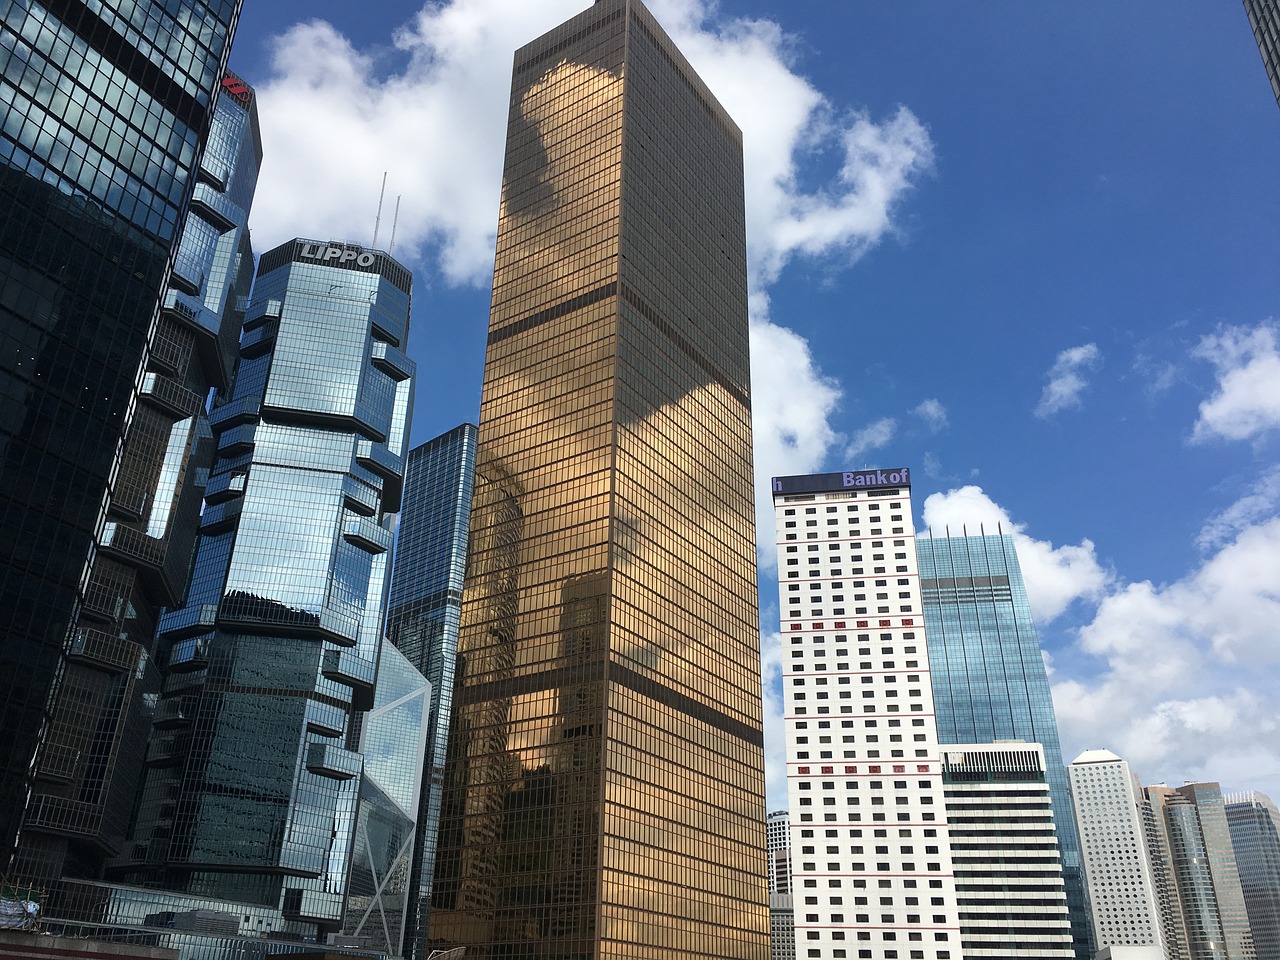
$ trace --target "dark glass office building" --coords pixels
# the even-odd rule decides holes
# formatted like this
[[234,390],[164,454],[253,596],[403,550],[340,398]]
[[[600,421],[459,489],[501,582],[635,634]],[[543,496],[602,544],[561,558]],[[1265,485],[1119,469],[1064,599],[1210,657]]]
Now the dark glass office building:
[[1076,955],[1084,960],[1092,956],[1092,941],[1085,897],[1080,848],[1048,680],[1012,537],[1000,535],[917,537],[916,544],[939,739],[942,743],[973,744],[1020,738],[1043,746]]
[[239,366],[232,395],[210,413],[218,454],[206,488],[197,559],[186,603],[160,617],[157,656],[163,675],[132,842],[111,876],[119,881],[218,900],[246,902],[279,910],[287,933],[306,935],[339,929],[362,764],[353,718],[372,707],[388,580],[392,534],[386,515],[399,509],[413,366],[401,350],[408,335],[411,275],[387,254],[343,243],[296,240],[262,254],[241,340]]
[[396,546],[389,605],[388,638],[432,685],[432,699],[418,812],[418,849],[411,882],[416,892],[403,946],[405,958],[422,957],[435,860],[441,798],[465,571],[477,444],[477,428],[467,422],[411,450],[406,465],[404,495]]
[[466,945],[468,959],[736,958],[765,960],[769,955],[758,621],[752,486],[742,146],[740,131],[638,0],[603,0],[516,52],[458,659],[430,926],[431,946]]
[[[139,705],[155,675],[147,667],[158,606],[178,600],[190,560],[199,471],[187,469],[187,456],[200,439],[200,414],[208,387],[219,385],[216,337],[197,318],[159,309],[166,289],[198,297],[209,291],[170,274],[184,214],[202,182],[195,174],[211,125],[239,7],[238,0],[177,3],[0,2],[0,456],[0,868],[25,876],[95,875],[118,849],[127,821],[132,775],[138,768]],[[236,211],[229,209],[218,227],[234,232]],[[224,317],[215,309],[204,319],[216,329]]]

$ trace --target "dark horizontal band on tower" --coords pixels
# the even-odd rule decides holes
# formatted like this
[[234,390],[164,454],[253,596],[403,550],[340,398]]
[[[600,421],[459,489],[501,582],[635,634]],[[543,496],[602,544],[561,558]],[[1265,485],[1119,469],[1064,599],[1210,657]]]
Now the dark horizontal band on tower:
[[[756,746],[763,745],[763,731],[734,718],[711,706],[670,688],[617,662],[609,665],[608,680],[722,732]],[[455,689],[454,705],[463,706],[511,698],[544,690],[558,689],[599,682],[605,679],[604,661],[587,664],[553,668],[519,676]]]
[[527,316],[491,332],[486,343],[492,345],[614,296],[621,285],[623,299],[633,307],[684,354],[711,380],[717,383],[746,408],[750,409],[750,400],[746,391],[723,375],[699,349],[628,284],[613,281]]

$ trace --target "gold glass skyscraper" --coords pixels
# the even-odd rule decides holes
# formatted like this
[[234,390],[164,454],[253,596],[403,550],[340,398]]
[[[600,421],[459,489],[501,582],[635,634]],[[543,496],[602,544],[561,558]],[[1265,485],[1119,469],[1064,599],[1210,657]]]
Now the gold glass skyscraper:
[[434,945],[467,945],[469,958],[751,958],[768,958],[761,707],[752,493],[742,134],[638,0],[603,0],[516,53],[481,414],[470,550],[430,931]]

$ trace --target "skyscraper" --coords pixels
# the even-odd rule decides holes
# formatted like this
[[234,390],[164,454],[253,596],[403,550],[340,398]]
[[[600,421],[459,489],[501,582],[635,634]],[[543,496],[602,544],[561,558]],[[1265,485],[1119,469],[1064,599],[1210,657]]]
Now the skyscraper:
[[767,842],[769,857],[770,940],[772,960],[795,960],[795,946],[794,905],[791,886],[790,835],[790,814],[788,810],[780,810],[769,813],[767,821]]
[[916,546],[939,737],[943,743],[990,743],[1001,740],[1021,740],[1042,744],[1077,956],[1089,960],[1092,950],[1080,850],[1048,680],[1012,536],[1001,535],[943,536],[916,539]]
[[[158,315],[185,209],[197,189],[195,173],[209,130],[240,4],[237,0],[172,5],[68,2],[10,5],[0,23],[3,75],[0,85],[0,862],[29,877],[92,873],[117,849],[130,798],[120,794],[124,770],[135,768],[133,699],[141,692],[156,608],[178,598],[191,555],[180,515],[199,501],[179,469],[207,388],[217,384],[216,364],[188,358],[217,335],[180,311]],[[100,733],[85,750],[83,731]],[[234,209],[220,225],[233,229]],[[13,861],[21,831],[24,850]]]
[[1258,960],[1280,960],[1280,811],[1266,795],[1254,792],[1227,794],[1225,809],[1250,926]]
[[1244,4],[1255,39],[1259,47],[1267,74],[1278,103],[1280,103],[1280,0],[1244,0]]
[[467,945],[469,957],[640,958],[765,958],[768,953],[759,649],[754,555],[742,152],[740,132],[642,4],[634,0],[602,0],[516,53],[481,414],[467,579],[430,929],[432,940]]
[[922,611],[907,468],[773,478],[777,536],[781,624],[785,656],[783,683],[797,955],[824,960],[861,956],[923,960],[960,960],[961,940],[931,680],[930,647]]
[[411,450],[406,464],[404,497],[400,517],[389,602],[388,638],[432,685],[432,702],[428,727],[421,795],[418,804],[417,854],[410,883],[415,891],[402,954],[411,960],[422,955],[434,869],[445,758],[450,717],[475,468],[477,430],[473,424],[463,424]]
[[1068,769],[1073,804],[1082,852],[1095,939],[1098,949],[1109,947],[1153,947],[1165,955],[1165,942],[1146,832],[1140,808],[1141,791],[1127,762],[1108,750],[1089,750],[1077,757]]
[[944,790],[960,916],[962,948],[966,957],[1033,957],[1071,960],[1073,945],[1043,747],[1034,743],[1008,741],[999,743],[945,744],[941,747]]
[[1174,789],[1161,784],[1146,787],[1143,792],[1156,826],[1149,848],[1153,859],[1166,862],[1177,892],[1177,907],[1166,926],[1174,929],[1180,954],[1192,960],[1253,960],[1254,948],[1220,788],[1217,783],[1189,783]]
[[133,840],[113,875],[120,880],[213,899],[244,902],[272,909],[297,933],[336,930],[341,921],[352,825],[363,762],[352,733],[354,715],[372,706],[393,538],[385,517],[399,508],[413,365],[401,351],[409,332],[410,274],[386,254],[340,243],[294,240],[262,255],[240,345],[240,363],[233,395],[211,412],[219,452],[208,483],[195,571],[185,605],[165,613],[157,626],[164,676]]

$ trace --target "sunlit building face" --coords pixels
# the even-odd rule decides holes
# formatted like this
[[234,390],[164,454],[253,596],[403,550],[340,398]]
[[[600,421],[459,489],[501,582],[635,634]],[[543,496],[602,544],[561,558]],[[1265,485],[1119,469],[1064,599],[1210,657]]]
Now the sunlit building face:
[[469,957],[767,957],[768,943],[760,689],[753,519],[741,134],[644,7],[633,0],[604,0],[516,53],[482,405],[468,572],[429,936],[433,946],[466,944]]

